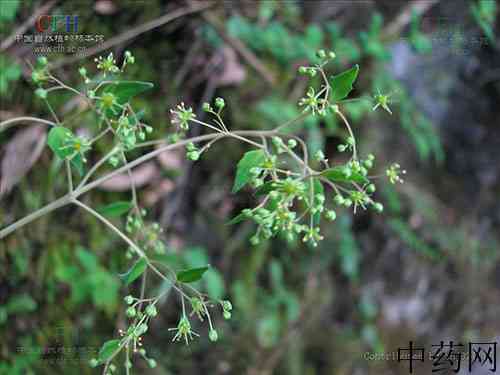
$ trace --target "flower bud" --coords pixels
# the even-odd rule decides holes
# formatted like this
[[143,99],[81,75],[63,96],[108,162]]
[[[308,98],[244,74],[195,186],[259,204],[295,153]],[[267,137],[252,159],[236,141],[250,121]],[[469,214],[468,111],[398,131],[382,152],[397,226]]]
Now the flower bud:
[[39,89],[35,90],[35,95],[40,98],[42,99],[46,99],[47,97],[47,92],[46,90],[42,88],[37,88]]
[[155,317],[157,315],[157,311],[154,305],[148,305],[145,311],[148,316]]
[[135,317],[137,314],[137,312],[135,308],[133,307],[128,307],[126,311],[126,315],[131,318]]
[[218,335],[216,330],[215,329],[211,329],[209,333],[209,337],[210,341],[215,342],[218,340]]
[[225,105],[225,102],[223,98],[218,97],[218,98],[215,99],[215,106],[219,109],[223,109]]
[[321,49],[322,50],[318,50],[316,53],[317,57],[321,59],[322,59],[326,58],[326,54],[325,50]]
[[208,102],[204,102],[202,106],[203,111],[207,112],[211,111],[211,107],[209,103]]
[[130,305],[131,304],[135,301],[134,300],[133,296],[129,295],[127,295],[124,299],[125,302]]
[[336,218],[336,212],[332,210],[328,210],[325,214],[326,219],[330,221],[334,221]]

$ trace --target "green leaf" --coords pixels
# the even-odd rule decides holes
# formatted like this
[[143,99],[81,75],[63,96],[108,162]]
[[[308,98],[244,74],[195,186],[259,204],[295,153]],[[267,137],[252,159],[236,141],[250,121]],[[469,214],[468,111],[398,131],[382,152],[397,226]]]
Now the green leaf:
[[67,141],[71,140],[74,136],[70,129],[60,126],[54,126],[49,132],[47,142],[48,145],[51,149],[59,158],[63,160],[72,154],[71,148],[64,148],[67,142]]
[[[57,157],[63,160],[71,156],[73,152],[70,148],[66,148],[67,142],[72,139],[74,135],[71,130],[61,126],[54,126],[49,132],[47,140],[47,143],[51,150],[55,153]],[[82,176],[83,172],[83,161],[81,156],[82,155],[78,154],[71,158],[71,163],[78,171]]]
[[177,280],[180,282],[187,283],[191,283],[197,281],[201,279],[203,275],[209,268],[210,267],[207,266],[203,267],[193,268],[181,271],[177,273]]
[[133,206],[134,205],[130,202],[126,201],[117,201],[119,202],[114,202],[108,205],[98,208],[97,211],[101,214],[105,216],[116,217],[120,216],[130,211],[130,210]]
[[266,158],[265,154],[263,150],[253,150],[245,153],[243,157],[238,163],[236,176],[233,187],[232,192],[235,193],[243,187],[249,182],[251,177],[250,170],[255,167],[259,167],[264,162]]
[[119,349],[120,345],[120,340],[118,339],[113,339],[115,340],[110,340],[104,343],[101,348],[98,354],[98,360],[101,364],[105,362]]
[[153,83],[140,81],[117,81],[109,84],[105,86],[103,92],[111,93],[115,95],[116,99],[119,104],[123,104],[129,101],[133,97],[137,95],[154,87]]
[[332,96],[334,101],[338,101],[344,99],[350,93],[353,88],[353,84],[358,76],[359,67],[356,63],[356,65],[350,69],[332,77],[331,76],[332,92]]
[[352,172],[349,176],[344,173],[344,167],[340,166],[328,169],[320,174],[325,177],[329,180],[333,182],[348,182],[365,183],[369,182],[367,178],[361,174],[356,172]]
[[141,258],[131,267],[127,273],[120,275],[120,277],[126,285],[130,284],[139,277],[143,274],[147,267],[147,263],[145,258]]

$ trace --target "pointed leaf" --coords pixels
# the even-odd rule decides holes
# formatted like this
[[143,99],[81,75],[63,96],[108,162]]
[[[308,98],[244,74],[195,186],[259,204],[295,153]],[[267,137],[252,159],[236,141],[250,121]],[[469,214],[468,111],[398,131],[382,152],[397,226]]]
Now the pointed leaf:
[[243,157],[238,163],[237,167],[237,171],[232,192],[234,193],[238,191],[243,187],[250,181],[251,175],[250,170],[255,167],[259,167],[265,161],[266,157],[264,151],[260,150],[253,150],[245,153]]
[[147,263],[145,258],[141,258],[131,267],[127,273],[120,275],[120,277],[126,285],[130,284],[139,277],[143,274],[147,267]]
[[344,99],[350,93],[353,88],[353,84],[358,76],[359,67],[356,63],[356,65],[350,69],[332,77],[331,78],[332,92],[332,96],[334,101],[338,101]]
[[208,266],[204,266],[206,267],[193,268],[181,271],[177,273],[177,280],[180,282],[187,283],[191,283],[197,281],[201,279],[203,275],[209,268]]
[[101,364],[105,362],[119,349],[120,345],[120,340],[118,339],[113,339],[115,340],[110,340],[104,343],[101,348],[98,354],[98,360]]
[[116,217],[120,216],[130,211],[130,210],[133,206],[134,205],[130,202],[126,201],[117,201],[119,202],[114,202],[110,204],[99,208],[99,209],[96,210],[101,214],[105,216]]

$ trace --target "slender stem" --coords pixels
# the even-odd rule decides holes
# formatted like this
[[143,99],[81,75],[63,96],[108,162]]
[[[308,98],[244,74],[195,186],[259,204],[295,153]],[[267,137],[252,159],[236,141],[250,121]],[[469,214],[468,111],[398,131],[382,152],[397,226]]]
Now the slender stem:
[[341,118],[346,126],[347,129],[353,141],[353,159],[357,159],[356,141],[352,130],[346,118],[340,110],[337,110],[336,112]]
[[59,124],[60,124],[60,121],[57,115],[50,104],[50,103],[47,99],[43,99],[47,106],[56,123]]
[[67,175],[69,192],[71,194],[73,191],[73,182],[71,169],[70,160],[66,159],[65,162]]
[[[191,138],[173,144],[167,145],[142,156],[107,174],[92,182],[85,184],[90,177],[95,171],[101,165],[111,156],[111,152],[97,163],[87,174],[71,195],[67,195],[51,203],[15,222],[0,231],[0,239],[1,239],[23,226],[44,215],[69,203],[74,199],[98,186],[107,180],[123,172],[157,156],[163,152],[183,146],[190,142],[196,143],[213,139],[217,137],[225,137],[230,135],[217,133],[215,134],[209,134]],[[232,133],[255,137],[268,136],[272,136],[276,134],[274,131],[238,131]]]
[[25,225],[48,213],[66,205],[71,202],[71,195],[68,194],[56,200],[34,212],[30,214],[8,226],[0,231],[0,239],[1,239]]
[[0,132],[1,132],[5,130],[14,124],[20,122],[37,122],[43,124],[45,124],[50,126],[54,126],[58,125],[55,122],[47,120],[34,117],[24,116],[22,117],[18,117],[6,120],[2,122],[0,122]]
[[[134,178],[132,174],[131,168],[127,168],[128,179],[129,177],[132,193],[132,201],[135,208],[138,209],[138,204],[137,197],[136,186]],[[127,162],[128,164],[125,154],[122,149],[121,154],[122,158],[126,166]]]

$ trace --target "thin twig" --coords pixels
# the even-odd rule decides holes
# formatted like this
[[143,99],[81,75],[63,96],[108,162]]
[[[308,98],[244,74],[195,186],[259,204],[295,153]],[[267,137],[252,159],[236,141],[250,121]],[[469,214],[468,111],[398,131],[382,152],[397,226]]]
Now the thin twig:
[[4,121],[0,123],[0,133],[4,131],[15,124],[15,123],[22,122],[35,122],[48,125],[50,126],[54,126],[58,125],[54,122],[48,120],[32,117],[25,116],[21,117],[17,117],[10,119]]

